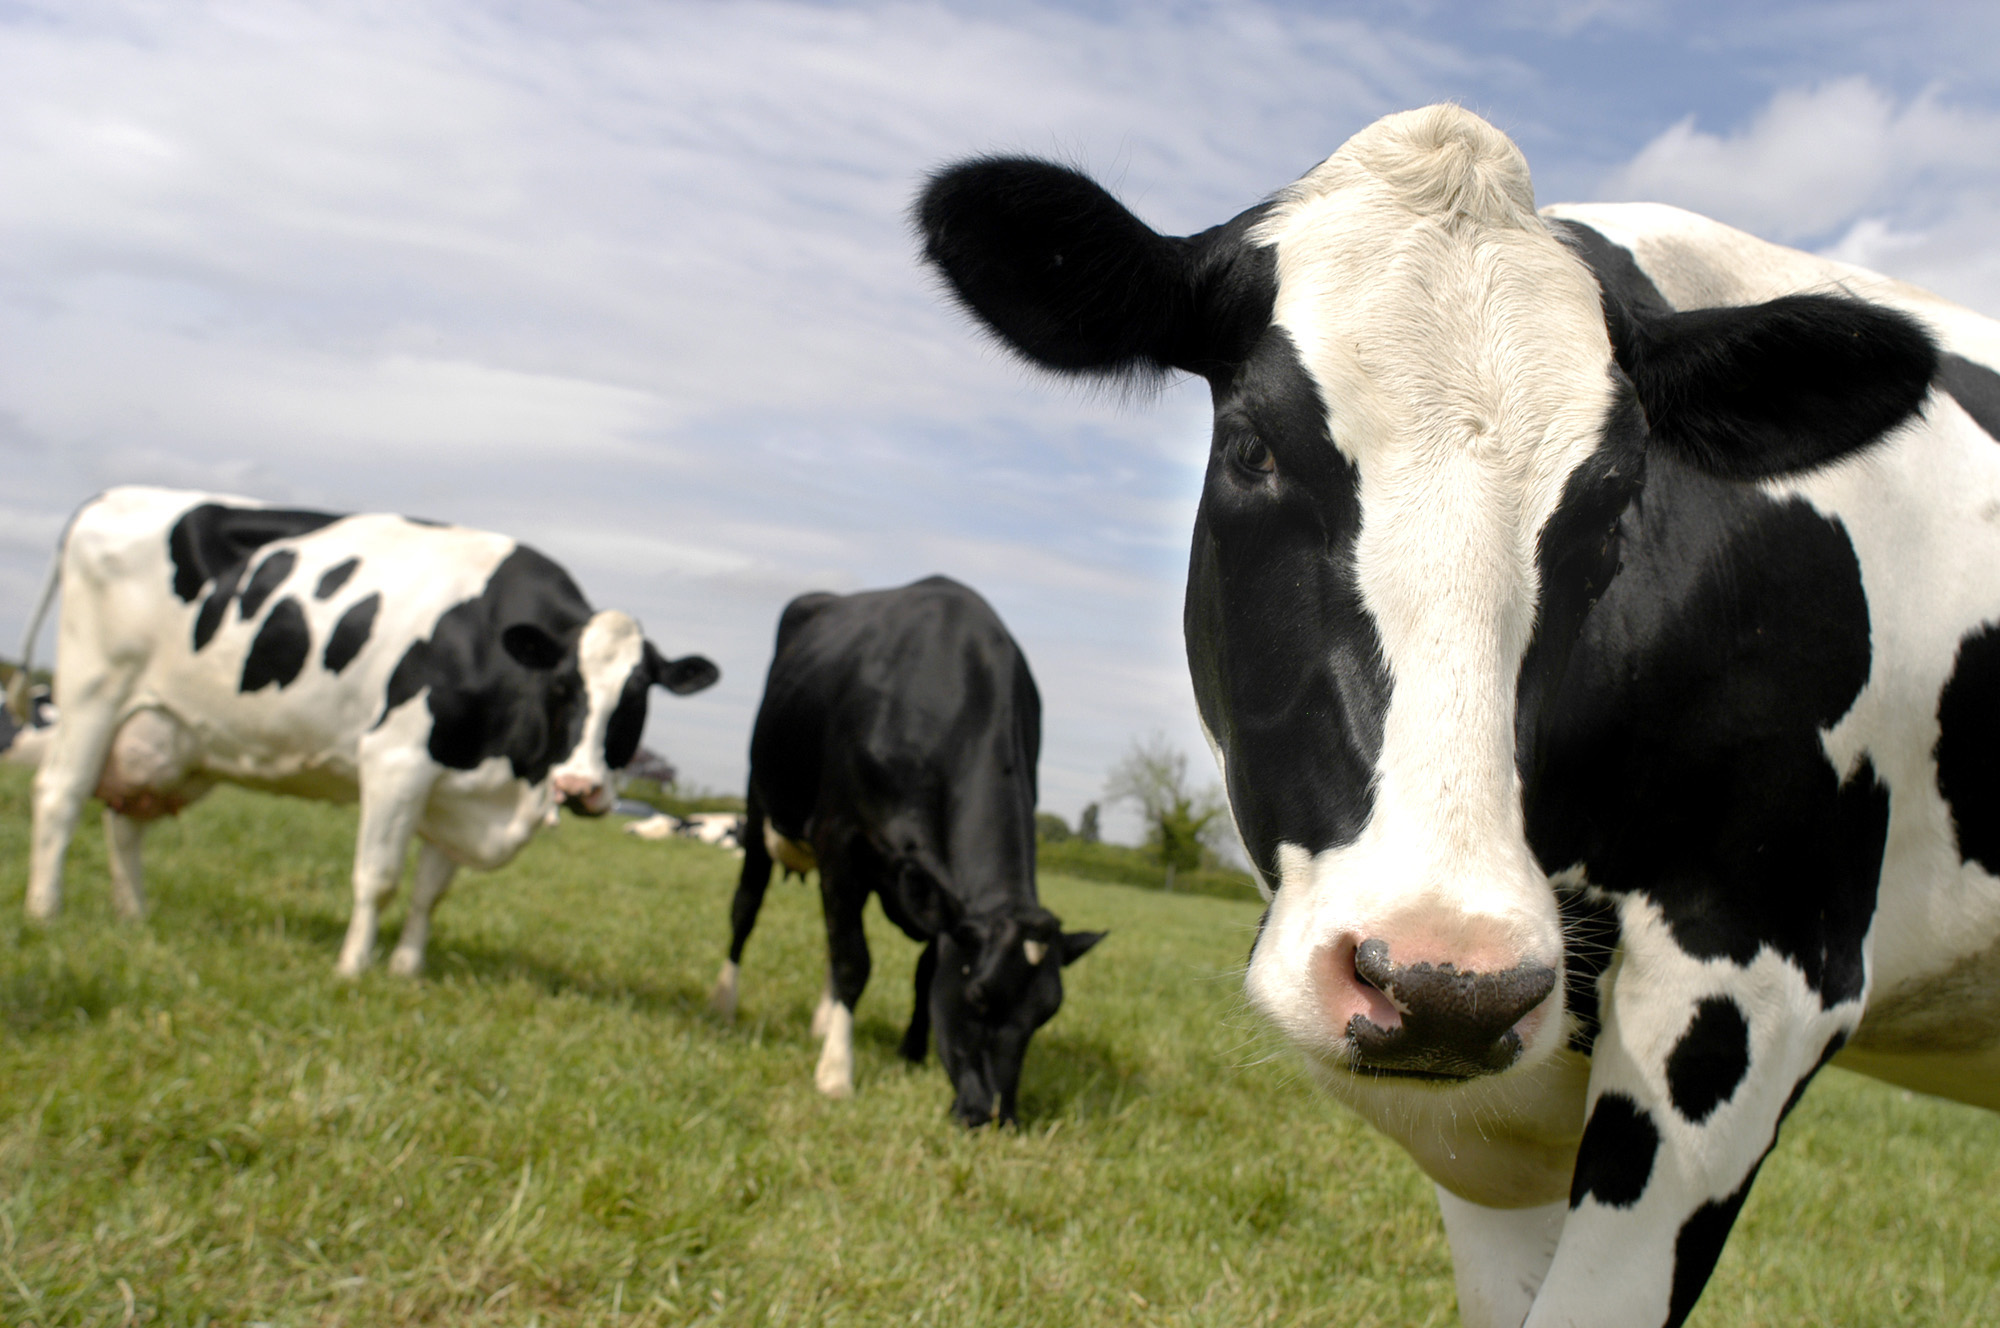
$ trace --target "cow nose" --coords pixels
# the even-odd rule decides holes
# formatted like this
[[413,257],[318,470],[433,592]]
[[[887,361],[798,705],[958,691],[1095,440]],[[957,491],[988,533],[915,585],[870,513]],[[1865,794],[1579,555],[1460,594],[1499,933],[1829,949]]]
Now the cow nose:
[[1354,972],[1364,983],[1380,991],[1399,1012],[1401,1021],[1384,1029],[1364,1014],[1354,1014],[1346,1030],[1356,1049],[1358,1069],[1444,1078],[1467,1078],[1507,1069],[1522,1053],[1522,1039],[1515,1025],[1552,993],[1557,975],[1553,968],[1530,961],[1497,973],[1459,972],[1452,963],[1395,965],[1386,942],[1378,938],[1363,941],[1354,952]]
[[576,809],[587,815],[600,815],[609,810],[612,799],[608,789],[602,784],[582,776],[560,775],[553,780],[558,801],[570,804]]

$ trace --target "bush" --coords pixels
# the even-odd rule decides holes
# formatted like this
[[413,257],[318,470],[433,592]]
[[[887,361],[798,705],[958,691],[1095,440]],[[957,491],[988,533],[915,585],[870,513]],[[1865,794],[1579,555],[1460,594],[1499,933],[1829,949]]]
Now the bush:
[[[1146,850],[1102,842],[1091,843],[1072,838],[1064,841],[1043,840],[1038,847],[1038,870],[1085,879],[1164,891],[1166,887],[1167,868]],[[1209,862],[1198,868],[1175,871],[1173,881],[1173,891],[1232,899],[1260,900],[1260,893],[1249,875]]]

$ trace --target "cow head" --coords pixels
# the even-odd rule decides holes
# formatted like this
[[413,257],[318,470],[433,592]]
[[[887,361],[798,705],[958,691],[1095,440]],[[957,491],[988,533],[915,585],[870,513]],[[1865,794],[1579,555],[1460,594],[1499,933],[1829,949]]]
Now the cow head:
[[1010,914],[968,916],[938,936],[937,970],[930,991],[932,1018],[940,1058],[957,1091],[952,1111],[966,1126],[1013,1122],[1016,1096],[1026,1049],[1032,1034],[1057,1013],[1063,998],[1061,970],[1093,947],[1105,933],[1064,933],[1056,915],[1031,904]]
[[515,623],[502,633],[503,648],[521,666],[549,675],[550,732],[571,738],[548,773],[557,801],[584,815],[599,816],[608,811],[616,800],[615,774],[633,760],[644,727],[649,687],[657,684],[680,696],[700,691],[719,679],[719,669],[705,657],[692,655],[669,661],[645,638],[638,622],[622,612],[608,609],[591,615],[570,650],[538,625]]
[[1083,175],[1045,162],[980,158],[937,173],[916,207],[927,254],[963,304],[1013,349],[1051,370],[1100,375],[1199,373],[1211,386],[1215,422],[1190,562],[1184,625],[1193,683],[1240,831],[1273,899],[1247,974],[1251,999],[1342,1086],[1358,1092],[1389,1078],[1426,1092],[1540,1061],[1564,1040],[1563,931],[1549,875],[1571,864],[1539,862],[1525,834],[1523,802],[1539,712],[1596,596],[1617,572],[1616,525],[1655,458],[1744,481],[1836,460],[1904,420],[1921,402],[1936,359],[1927,338],[1904,317],[1825,295],[1693,313],[1623,308],[1534,207],[1527,166],[1510,140],[1470,113],[1446,105],[1390,117],[1363,131],[1296,184],[1226,224],[1190,237],[1159,236]]

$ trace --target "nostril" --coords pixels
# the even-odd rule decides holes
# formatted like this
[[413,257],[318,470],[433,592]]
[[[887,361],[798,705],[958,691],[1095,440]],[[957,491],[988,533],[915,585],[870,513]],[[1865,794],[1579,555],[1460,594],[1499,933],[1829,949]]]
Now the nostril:
[[1357,1017],[1347,1030],[1363,1065],[1375,1069],[1460,1077],[1496,1071],[1511,1065],[1521,1053],[1522,1040],[1514,1025],[1546,999],[1555,987],[1556,970],[1530,961],[1500,972],[1459,971],[1452,963],[1395,965],[1386,942],[1372,937],[1356,947],[1353,967],[1358,979],[1381,992],[1403,1016],[1400,1026],[1389,1030]]

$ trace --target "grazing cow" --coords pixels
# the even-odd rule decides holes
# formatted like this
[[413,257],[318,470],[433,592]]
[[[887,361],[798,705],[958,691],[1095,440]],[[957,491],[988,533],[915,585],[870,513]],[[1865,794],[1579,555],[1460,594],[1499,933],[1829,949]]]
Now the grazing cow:
[[64,589],[54,687],[60,718],[36,779],[28,915],[46,919],[60,908],[62,860],[86,797],[103,799],[115,905],[127,917],[143,912],[139,845],[148,821],[177,812],[219,782],[360,804],[353,913],[337,969],[351,977],[371,963],[379,905],[397,885],[412,833],[422,840],[407,921],[389,964],[399,974],[420,971],[431,911],[460,865],[496,868],[513,857],[557,804],[598,816],[614,801],[614,778],[637,748],[651,684],[685,695],[715,682],[717,668],[701,656],[665,660],[625,613],[592,610],[568,575],[543,555],[504,536],[388,515],[347,516],[270,507],[250,500],[147,488],[116,488],[89,502],[71,520],[51,583]]
[[813,1026],[824,1039],[816,1086],[832,1098],[852,1095],[852,1016],[871,969],[861,913],[870,893],[878,895],[886,915],[923,948],[916,972],[914,1012],[900,1050],[912,1062],[922,1062],[935,1024],[939,1056],[957,1091],[953,1111],[967,1126],[1013,1121],[1022,1062],[1030,1037],[1062,1004],[1061,968],[1089,950],[1104,933],[1066,933],[1036,898],[1034,816],[1041,702],[1025,658],[992,609],[973,590],[941,576],[900,588],[843,596],[816,593],[793,600],[781,615],[774,656],[753,732],[742,872],[732,908],[732,942],[712,999],[725,1018],[736,1010],[739,963],[766,891],[774,859],[800,874],[818,868],[829,950],[828,980]]
[[1157,235],[1083,175],[1040,161],[982,158],[939,172],[917,206],[926,251],[968,309],[1032,362],[1076,374],[1199,373],[1211,386],[1215,424],[1189,567],[1184,631],[1194,686],[1240,829],[1272,899],[1247,971],[1247,992],[1337,1095],[1404,1144],[1438,1184],[1465,1320],[1478,1325],[1679,1325],[1696,1301],[1783,1117],[1829,1058],[1896,1083],[1998,1109],[2000,1102],[2000,465],[2000,327],[1925,292],[1656,205],[1534,209],[1528,168],[1512,142],[1476,116],[1447,105],[1385,118],[1287,189],[1222,226],[1183,239]]

